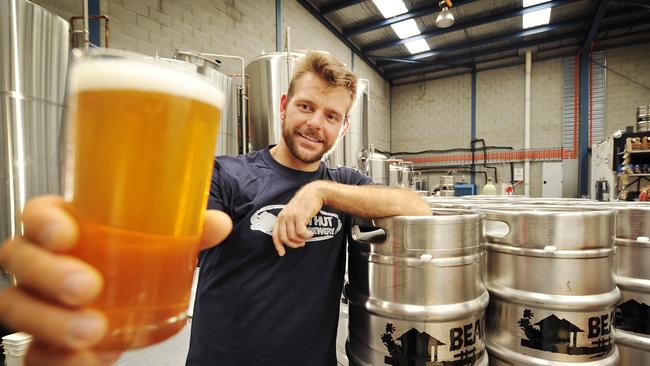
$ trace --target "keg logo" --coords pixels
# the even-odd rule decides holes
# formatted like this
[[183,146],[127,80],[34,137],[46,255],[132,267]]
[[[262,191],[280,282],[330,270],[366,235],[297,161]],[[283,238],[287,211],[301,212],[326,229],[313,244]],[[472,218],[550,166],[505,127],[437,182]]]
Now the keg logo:
[[[337,214],[320,210],[318,214],[311,219],[306,227],[314,234],[312,238],[308,239],[307,242],[321,241],[333,238],[342,229],[342,222]],[[260,231],[271,236],[275,225],[277,221],[277,216],[286,205],[269,205],[261,208],[254,213],[250,219],[250,230]]]
[[[584,330],[567,320],[553,314],[535,323],[531,323],[535,314],[529,309],[524,309],[522,317],[517,323],[524,333],[527,339],[521,339],[521,346],[548,352],[572,355],[595,355],[591,358],[602,357],[609,353],[613,347],[610,334],[612,329],[614,314],[607,313],[597,316],[589,317]],[[587,339],[587,345],[578,345],[578,333],[582,333]]]
[[[449,330],[449,338],[446,343],[425,332],[421,332],[415,328],[411,328],[395,340],[393,336],[396,330],[395,326],[391,323],[386,323],[386,332],[380,336],[390,355],[385,357],[383,362],[387,365],[400,366],[472,366],[484,356],[483,342],[484,326],[482,318],[475,321]],[[453,360],[439,360],[439,348],[447,350],[453,356]]]
[[629,300],[616,306],[616,328],[619,329],[641,334],[650,335],[650,316],[649,312],[650,308],[647,304],[638,302],[633,299]]

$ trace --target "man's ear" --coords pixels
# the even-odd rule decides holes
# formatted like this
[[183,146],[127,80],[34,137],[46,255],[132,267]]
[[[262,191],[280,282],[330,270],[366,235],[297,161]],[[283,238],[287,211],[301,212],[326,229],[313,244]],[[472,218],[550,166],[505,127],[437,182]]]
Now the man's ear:
[[281,97],[280,111],[281,113],[285,113],[286,112],[287,96],[286,94],[283,94]]

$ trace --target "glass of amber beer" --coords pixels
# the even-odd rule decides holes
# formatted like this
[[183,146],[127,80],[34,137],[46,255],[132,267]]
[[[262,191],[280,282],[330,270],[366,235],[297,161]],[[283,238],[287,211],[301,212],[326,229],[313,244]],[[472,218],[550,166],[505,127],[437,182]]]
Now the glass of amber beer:
[[168,67],[162,61],[127,52],[101,49],[85,50],[74,50],[68,85],[69,102],[65,194],[69,209],[78,222],[80,229],[79,243],[69,253],[95,266],[104,277],[105,284],[102,293],[92,306],[105,313],[109,321],[109,332],[97,349],[122,350],[146,346],[170,337],[184,326],[203,222],[223,100],[222,92],[199,75]]

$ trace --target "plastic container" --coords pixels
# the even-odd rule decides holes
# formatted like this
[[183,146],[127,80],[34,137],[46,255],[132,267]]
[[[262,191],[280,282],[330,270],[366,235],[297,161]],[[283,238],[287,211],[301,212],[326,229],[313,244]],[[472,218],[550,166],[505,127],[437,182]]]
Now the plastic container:
[[32,341],[32,336],[23,332],[19,332],[2,337],[2,343],[5,356],[5,366],[24,366],[24,358]]

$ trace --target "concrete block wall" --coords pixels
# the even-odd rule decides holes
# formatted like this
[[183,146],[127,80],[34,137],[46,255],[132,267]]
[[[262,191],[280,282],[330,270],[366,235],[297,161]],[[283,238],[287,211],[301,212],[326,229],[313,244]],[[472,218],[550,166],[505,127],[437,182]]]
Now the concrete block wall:
[[[471,75],[463,75],[421,83],[394,87],[392,97],[392,151],[415,151],[427,149],[445,149],[471,146]],[[485,140],[487,146],[510,146],[516,149],[524,148],[525,67],[522,65],[477,73],[476,98],[476,137]],[[562,105],[562,87],[561,60],[535,62],[533,57],[531,77],[531,147],[561,147]],[[540,197],[542,192],[542,163],[531,163],[531,196]],[[499,179],[508,183],[511,177],[509,164],[497,165]],[[433,174],[428,179],[432,187],[437,186],[439,174]],[[482,185],[486,183],[482,175],[476,175],[476,183]],[[523,195],[523,185],[515,186],[515,193]],[[491,169],[488,176],[494,176]]]
[[471,79],[469,75],[441,79],[428,82],[393,87],[391,102],[391,148],[392,152],[409,151],[434,150],[464,147],[470,147],[471,125]]
[[[164,57],[171,57],[175,49],[192,50],[241,56],[249,62],[264,52],[274,52],[276,48],[275,0],[100,0],[101,11],[110,16],[110,47],[153,55],[157,53]],[[291,27],[292,49],[313,49],[327,51],[338,57],[347,64],[351,65],[352,52],[295,0],[283,0],[281,4],[283,36],[287,26]],[[355,69],[359,71],[360,76],[371,80],[370,117],[370,142],[382,149],[388,149],[390,141],[390,85],[358,57],[355,61]],[[35,0],[34,2],[67,19],[73,15],[80,15],[82,11],[81,0]],[[223,68],[224,73],[238,72],[238,63],[226,61]]]
[[636,126],[636,110],[639,105],[650,105],[650,91],[616,74],[621,74],[647,87],[650,86],[650,45],[646,43],[639,45],[606,51],[607,66],[611,71],[606,72],[606,108],[605,125],[606,136],[611,136],[615,131],[631,125]]

